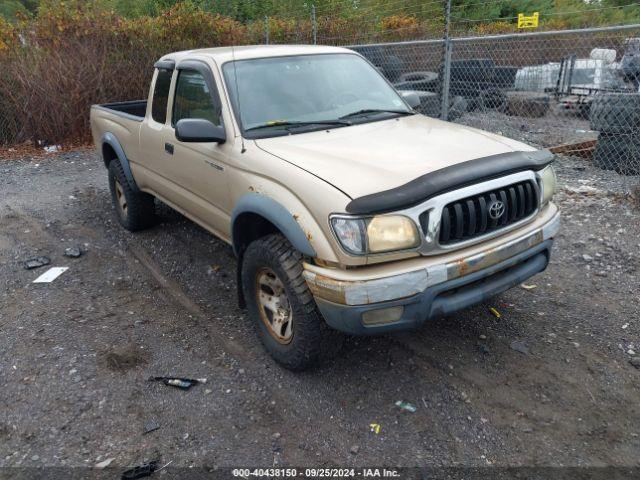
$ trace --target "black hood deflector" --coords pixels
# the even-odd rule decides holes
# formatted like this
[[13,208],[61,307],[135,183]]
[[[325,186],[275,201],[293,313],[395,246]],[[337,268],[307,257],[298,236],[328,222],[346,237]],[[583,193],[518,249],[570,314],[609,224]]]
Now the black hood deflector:
[[521,151],[503,153],[480,158],[460,163],[426,174],[398,187],[384,191],[360,197],[351,201],[346,207],[347,213],[362,215],[383,213],[410,207],[437,195],[476,183],[526,170],[540,170],[554,161],[554,156],[549,150],[539,150],[528,152]]

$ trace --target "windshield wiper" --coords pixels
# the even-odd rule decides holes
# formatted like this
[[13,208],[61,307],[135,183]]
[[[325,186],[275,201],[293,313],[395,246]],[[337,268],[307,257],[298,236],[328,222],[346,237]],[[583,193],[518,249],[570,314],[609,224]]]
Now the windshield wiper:
[[300,126],[321,125],[341,125],[348,126],[353,124],[347,120],[337,119],[335,120],[327,120],[305,121],[272,121],[262,124],[251,127],[244,131],[250,131],[267,128],[274,127],[296,127]]
[[408,110],[381,109],[363,109],[338,117],[341,119],[345,119],[367,114],[384,113],[401,114],[412,115],[416,113]]

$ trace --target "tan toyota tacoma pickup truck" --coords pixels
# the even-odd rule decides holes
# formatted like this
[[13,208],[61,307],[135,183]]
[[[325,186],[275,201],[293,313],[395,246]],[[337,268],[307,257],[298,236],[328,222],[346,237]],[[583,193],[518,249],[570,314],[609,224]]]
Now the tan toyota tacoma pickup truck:
[[316,362],[340,341],[339,331],[354,334],[375,334],[419,327],[430,318],[447,315],[510,288],[546,268],[560,215],[551,200],[556,186],[552,154],[494,134],[417,115],[416,93],[396,91],[368,60],[348,49],[314,46],[262,46],[194,50],[168,54],[156,63],[147,100],[92,106],[91,121],[93,138],[107,168],[112,197],[119,222],[131,232],[153,224],[155,196],[232,246],[237,258],[239,304],[246,307],[263,343],[274,359],[290,369],[302,369]]

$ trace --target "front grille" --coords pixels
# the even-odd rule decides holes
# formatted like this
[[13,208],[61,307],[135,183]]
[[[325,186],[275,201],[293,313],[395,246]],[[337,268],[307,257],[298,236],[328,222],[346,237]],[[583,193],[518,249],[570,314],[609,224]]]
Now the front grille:
[[[534,213],[538,206],[538,188],[536,183],[532,181],[524,181],[448,203],[443,209],[441,220],[439,241],[441,245],[448,245],[467,240],[498,230],[524,219]],[[500,205],[499,201],[504,207],[503,214],[496,218]],[[490,209],[494,207],[492,216]]]

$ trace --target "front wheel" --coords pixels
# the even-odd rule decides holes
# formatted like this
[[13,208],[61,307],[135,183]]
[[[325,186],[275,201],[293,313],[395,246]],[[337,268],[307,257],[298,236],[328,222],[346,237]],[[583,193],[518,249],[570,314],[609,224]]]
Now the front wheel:
[[242,287],[249,314],[255,325],[259,336],[266,349],[277,362],[290,370],[303,370],[318,363],[322,359],[334,353],[340,342],[341,335],[327,326],[318,309],[303,276],[302,255],[290,245],[282,235],[275,234],[263,237],[251,243],[245,252],[242,261]]

